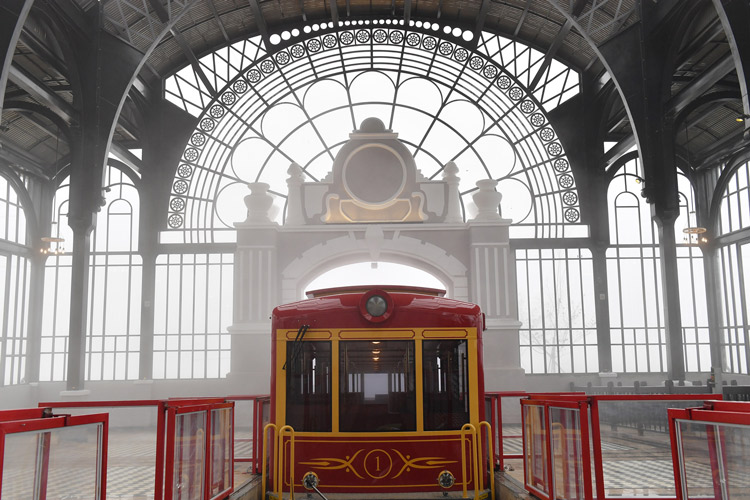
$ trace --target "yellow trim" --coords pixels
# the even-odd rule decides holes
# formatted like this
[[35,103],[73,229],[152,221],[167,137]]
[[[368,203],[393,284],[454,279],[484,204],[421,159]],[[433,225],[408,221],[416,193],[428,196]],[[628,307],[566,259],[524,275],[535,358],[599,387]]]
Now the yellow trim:
[[469,398],[470,422],[476,427],[478,426],[479,422],[484,419],[484,415],[479,415],[478,386],[478,371],[477,342],[476,338],[468,340],[467,351],[468,351],[469,373]]
[[[480,465],[484,471],[484,464],[489,464],[489,473],[491,498],[495,498],[494,464],[493,439],[494,437],[491,426],[486,420],[479,423],[479,429],[480,433],[483,428],[486,428],[487,448],[488,446],[487,455],[487,460],[480,460]],[[481,442],[481,433],[480,435],[480,444]],[[481,448],[479,451],[481,455]]]
[[332,414],[331,412],[332,423],[331,427],[332,433],[337,434],[339,433],[339,410],[340,402],[339,398],[340,394],[340,365],[339,360],[340,348],[338,340],[333,340],[331,347],[331,373],[332,379],[331,384]]
[[421,339],[418,339],[421,341],[415,341],[415,386],[416,423],[416,429],[418,433],[424,433],[424,403],[423,370],[423,347]]

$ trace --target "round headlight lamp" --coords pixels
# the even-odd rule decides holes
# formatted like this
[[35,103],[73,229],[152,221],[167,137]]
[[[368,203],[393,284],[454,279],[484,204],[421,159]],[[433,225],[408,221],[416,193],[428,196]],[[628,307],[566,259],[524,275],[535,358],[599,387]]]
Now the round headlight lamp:
[[365,319],[371,322],[380,322],[384,321],[390,317],[394,310],[394,304],[390,295],[386,292],[382,290],[370,290],[362,296],[359,306],[360,312]]
[[438,481],[439,486],[444,489],[448,489],[452,487],[455,483],[455,479],[452,473],[448,470],[444,470],[439,474]]
[[375,317],[379,317],[383,315],[387,312],[388,305],[386,301],[382,296],[378,295],[373,295],[366,300],[365,306],[366,310],[371,316]]

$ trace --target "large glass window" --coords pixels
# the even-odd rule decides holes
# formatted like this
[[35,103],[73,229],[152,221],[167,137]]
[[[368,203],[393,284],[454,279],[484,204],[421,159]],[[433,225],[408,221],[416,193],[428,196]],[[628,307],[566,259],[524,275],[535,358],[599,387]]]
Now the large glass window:
[[543,65],[545,54],[518,42],[488,33],[483,34],[475,52],[437,31],[393,25],[340,28],[292,36],[292,45],[270,54],[262,50],[258,38],[242,41],[203,58],[199,64],[220,90],[212,96],[190,65],[167,80],[165,97],[198,117],[198,125],[185,147],[173,184],[167,217],[170,230],[162,233],[162,242],[205,242],[234,241],[234,224],[247,216],[243,201],[249,182],[267,182],[275,199],[276,222],[283,222],[287,191],[287,170],[293,161],[302,167],[307,182],[325,182],[338,150],[365,118],[377,117],[407,145],[425,179],[439,179],[447,162],[454,161],[459,167],[461,201],[467,220],[474,216],[472,197],[478,179],[499,179],[498,190],[504,193],[503,216],[512,219],[511,235],[522,237],[587,237],[587,226],[581,223],[576,183],[562,145],[547,117],[548,112],[579,92],[579,76],[574,70],[555,60],[532,87],[530,68]]
[[748,296],[748,288],[750,284],[750,244],[730,245],[721,249],[720,257],[721,294],[723,298],[722,317],[722,335],[721,335],[723,371],[727,373],[749,374],[750,359],[748,332],[750,328],[748,318],[750,303]]
[[464,424],[469,422],[470,411],[469,364],[466,340],[424,340],[423,345],[423,387],[424,429],[429,431],[461,429]]
[[9,243],[0,254],[0,305],[0,342],[0,386],[25,383],[29,302],[30,262],[23,247],[27,242],[26,218],[18,194],[9,181],[0,175],[0,242]]
[[599,371],[596,331],[593,267],[591,252],[587,249],[518,249],[516,255],[518,306],[518,316],[523,325],[519,331],[521,365],[527,373],[595,373]]
[[414,341],[342,341],[340,345],[339,364],[340,368],[339,427],[341,432],[366,431],[416,431],[416,403]]
[[720,212],[719,224],[720,228],[718,234],[724,234],[737,231],[750,226],[750,163],[746,162],[738,167],[736,171],[728,183],[723,196]]
[[234,256],[230,254],[176,254],[158,256],[156,263],[156,283],[154,313],[154,379],[199,378],[220,378],[226,376],[230,368],[231,336],[227,330],[232,321],[233,301],[233,268]]
[[287,343],[286,362],[282,373],[286,373],[286,424],[292,426],[295,431],[312,432],[330,432],[332,424],[331,345],[330,341],[299,341]]
[[0,385],[13,385],[25,382],[26,373],[27,331],[28,325],[30,264],[27,258],[16,255],[0,255],[0,286],[0,299],[4,299],[5,307],[0,307],[0,359]]
[[[133,380],[139,378],[141,291],[142,260],[138,253],[139,194],[131,179],[114,166],[108,166],[105,174],[104,205],[91,236],[85,370],[86,380]],[[60,381],[65,379],[67,357],[72,263],[71,254],[51,254],[47,256],[45,264],[45,290],[39,377],[41,381]],[[59,185],[53,204],[55,211],[52,218],[52,236],[64,239],[70,249],[74,237],[66,219],[69,208],[69,178]]]
[[[608,193],[610,236],[612,246],[607,251],[607,267],[609,291],[610,326],[613,371],[618,372],[665,372],[667,368],[667,353],[658,229],[652,218],[649,205],[641,195],[642,181],[639,160],[633,159],[624,165],[610,184]],[[678,174],[680,213],[674,226],[679,274],[678,279],[682,328],[683,352],[686,370],[691,372],[708,371],[710,367],[710,354],[702,255],[697,239],[682,231],[696,226],[693,189],[685,175]]]

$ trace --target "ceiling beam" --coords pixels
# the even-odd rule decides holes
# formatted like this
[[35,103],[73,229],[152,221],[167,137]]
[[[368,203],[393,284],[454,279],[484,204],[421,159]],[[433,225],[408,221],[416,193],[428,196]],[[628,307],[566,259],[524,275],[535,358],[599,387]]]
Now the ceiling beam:
[[215,6],[213,0],[205,0],[205,2],[208,6],[212,13],[226,42],[230,42],[230,38],[221,19]]
[[543,75],[548,69],[552,61],[557,54],[565,39],[570,32],[573,26],[572,18],[576,18],[581,14],[588,0],[576,0],[571,12],[571,18],[567,18],[555,37],[550,46],[541,65],[537,71],[529,86],[529,90],[532,91],[536,88]]
[[17,148],[11,144],[4,142],[0,150],[0,157],[8,163],[12,168],[26,171],[38,177],[48,180],[50,179],[49,173],[42,165],[41,160]]
[[37,100],[41,102],[50,108],[68,123],[70,123],[78,120],[78,113],[73,106],[52,91],[42,82],[37,79],[23,68],[13,64],[10,69],[9,75],[9,79],[22,88]]
[[524,9],[515,28],[513,36],[517,37],[523,24],[528,13],[531,1],[532,0],[526,0],[525,4]]
[[[172,25],[170,32],[190,64],[193,70],[204,85],[211,96],[215,98],[217,94],[213,86],[205,73],[202,69],[198,60],[191,48],[189,44],[181,33]],[[162,5],[161,0],[149,0],[149,4],[151,5],[160,21],[167,26],[170,21],[170,17],[165,7]]]
[[217,96],[217,92],[203,69],[194,53],[182,34],[173,27],[170,32],[177,43],[188,60],[193,70],[204,85],[213,99]]
[[717,61],[710,67],[702,73],[670,99],[666,102],[666,109],[677,115],[694,100],[703,94],[730,73],[736,69],[732,55],[729,52],[724,58]]
[[142,161],[135,156],[132,152],[118,143],[112,142],[110,149],[111,153],[117,156],[117,158],[139,175],[143,172]]
[[472,40],[475,45],[478,45],[481,37],[481,34],[484,28],[484,24],[487,16],[491,0],[482,0],[476,20]]
[[331,13],[331,18],[335,26],[337,26],[339,22],[339,17],[338,13],[337,0],[329,0],[329,5]]
[[634,136],[631,134],[621,140],[606,152],[605,153],[602,158],[602,163],[606,169],[608,167],[612,164],[621,156],[629,151],[636,144]]
[[268,51],[272,51],[272,44],[270,43],[270,39],[266,22],[261,10],[258,0],[248,0],[251,9],[260,35]]

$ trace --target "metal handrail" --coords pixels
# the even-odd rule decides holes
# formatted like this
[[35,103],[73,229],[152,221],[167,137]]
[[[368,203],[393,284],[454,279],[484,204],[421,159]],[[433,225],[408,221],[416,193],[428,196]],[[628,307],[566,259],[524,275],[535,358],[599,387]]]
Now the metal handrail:
[[[494,466],[493,443],[493,439],[494,437],[491,426],[487,421],[483,421],[479,423],[480,430],[485,426],[487,430],[488,454],[491,498],[495,499],[495,489],[494,472],[493,470]],[[484,463],[484,460],[479,462]]]
[[[267,450],[267,440],[268,430],[272,428],[274,432],[274,458],[278,457],[277,425],[271,423],[267,423],[263,430],[262,459],[262,464],[261,475],[263,496],[264,500],[267,496],[267,459],[268,455]],[[273,477],[275,482],[278,476],[276,468],[277,464],[276,460],[274,460],[274,466]],[[274,493],[277,493],[276,488],[274,488]]]
[[293,426],[285,425],[279,429],[277,449],[279,449],[278,462],[281,471],[278,476],[278,487],[277,491],[278,497],[280,500],[283,489],[283,476],[284,452],[283,439],[286,432],[290,437],[290,466],[289,470],[290,488],[290,495],[289,500],[294,500],[294,486],[295,436]]

